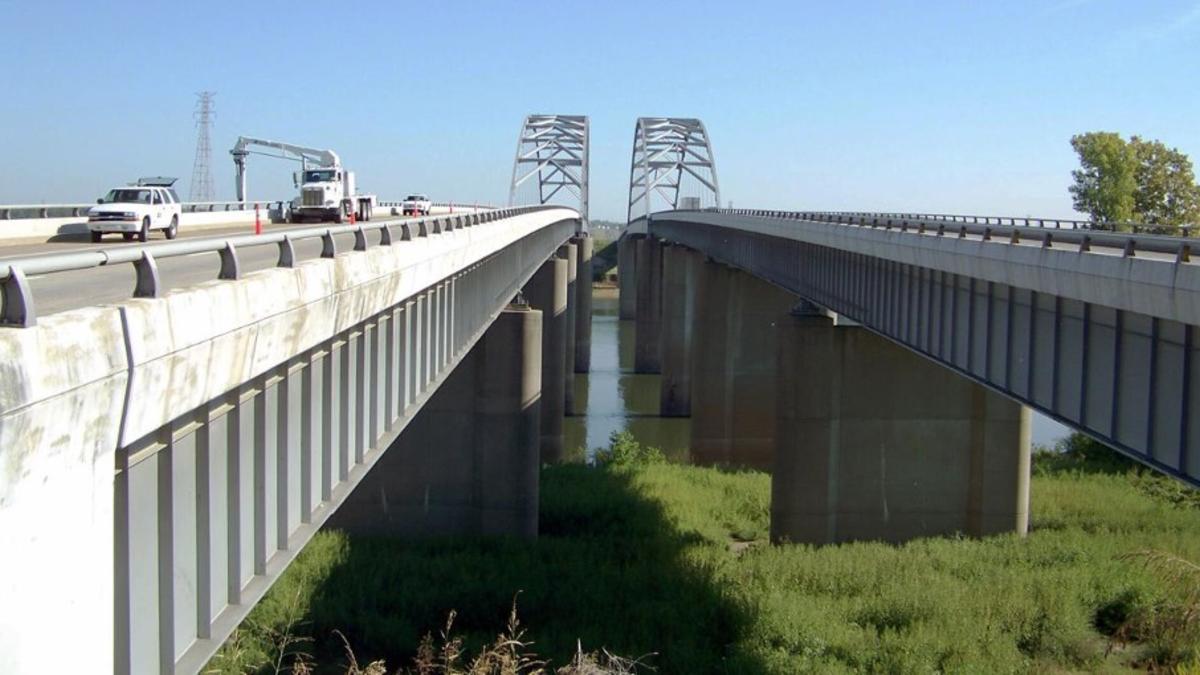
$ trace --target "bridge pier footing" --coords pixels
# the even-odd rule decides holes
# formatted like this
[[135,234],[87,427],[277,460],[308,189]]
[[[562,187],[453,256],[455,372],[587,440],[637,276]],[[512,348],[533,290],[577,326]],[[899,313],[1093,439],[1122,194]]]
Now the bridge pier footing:
[[799,298],[775,286],[723,264],[707,261],[698,263],[698,295],[695,300],[692,327],[695,339],[691,387],[691,459],[696,464],[742,466],[769,470],[773,467],[777,380],[776,365],[778,326]]
[[567,262],[567,306],[565,322],[566,330],[566,349],[564,355],[564,367],[563,372],[565,381],[564,398],[564,409],[566,415],[573,415],[577,412],[575,399],[574,382],[576,350],[575,349],[576,339],[578,304],[577,298],[578,278],[578,247],[573,243],[568,243],[561,246],[556,254]]
[[1028,520],[1030,453],[1030,410],[861,327],[841,325],[814,308],[788,317],[780,331],[778,424],[772,485],[771,536],[773,541],[819,544],[858,540],[905,541],[916,537],[963,533],[976,536],[1005,532],[1026,533]]
[[637,287],[636,242],[645,236],[625,234],[618,241],[617,267],[619,300],[619,320],[634,320],[636,315],[637,298],[636,300]]
[[594,238],[583,232],[571,240],[577,247],[577,255],[575,333],[574,349],[575,353],[575,373],[586,373],[590,372],[592,299]]
[[537,536],[542,324],[543,312],[519,305],[505,309],[453,372],[330,519],[329,525],[358,534],[398,536],[502,535],[532,538]]
[[636,288],[635,347],[634,369],[636,373],[657,374],[662,371],[662,317],[663,295],[662,275],[664,243],[653,237],[645,237],[638,240],[636,246],[636,263],[637,269]]
[[543,464],[560,462],[563,458],[566,375],[564,371],[566,365],[567,335],[566,325],[568,300],[567,289],[568,262],[563,258],[551,257],[537,270],[523,291],[531,307],[542,312],[541,368],[541,421],[540,460]]

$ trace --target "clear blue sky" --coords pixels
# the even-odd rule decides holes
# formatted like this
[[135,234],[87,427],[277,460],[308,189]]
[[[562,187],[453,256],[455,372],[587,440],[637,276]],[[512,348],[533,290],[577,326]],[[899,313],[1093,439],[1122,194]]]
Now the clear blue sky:
[[[1161,139],[1200,160],[1200,4],[1197,0],[1132,2],[1124,0],[806,3],[790,2],[387,2],[339,12],[340,3],[279,2],[97,3],[0,1],[0,58],[5,74],[0,109],[0,145],[5,151],[0,203],[92,200],[109,185],[147,174],[178,175],[186,196],[194,150],[194,92],[217,90],[212,167],[219,198],[232,198],[233,169],[227,150],[240,133],[336,149],[366,187],[390,198],[421,189],[440,199],[504,201],[519,123],[531,111],[590,115],[592,119],[592,217],[623,218],[633,123],[641,115],[697,116],[713,135],[724,199],[740,206],[1072,215],[1066,188],[1075,159],[1067,140],[1076,131],[1111,130]],[[290,163],[258,157],[251,165],[251,194],[265,198],[291,196]]]

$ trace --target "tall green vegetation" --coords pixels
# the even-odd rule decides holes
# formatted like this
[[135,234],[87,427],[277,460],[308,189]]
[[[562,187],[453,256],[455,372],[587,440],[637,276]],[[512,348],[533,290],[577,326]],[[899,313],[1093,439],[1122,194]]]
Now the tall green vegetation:
[[1082,436],[1037,454],[1032,487],[1032,525],[1029,537],[931,538],[895,545],[868,542],[821,547],[768,545],[770,476],[672,464],[627,436],[616,436],[601,465],[559,465],[542,470],[541,534],[537,542],[469,539],[405,542],[320,532],[211,665],[216,672],[274,672],[279,635],[300,636],[322,672],[347,672],[344,634],[362,663],[383,659],[393,668],[430,659],[427,635],[437,636],[455,609],[454,650],[472,654],[497,643],[517,597],[527,651],[557,667],[570,665],[582,648],[638,657],[662,673],[934,673],[1118,672],[1200,665],[1200,509],[1193,490],[1143,470]]
[[1122,223],[1136,222],[1159,226],[1175,226],[1200,223],[1200,185],[1196,184],[1191,161],[1187,155],[1156,140],[1146,140],[1134,135],[1127,141],[1114,132],[1090,132],[1071,137],[1071,145],[1079,156],[1080,168],[1072,172],[1073,183],[1069,188],[1076,210],[1088,214],[1095,224],[1105,226]]

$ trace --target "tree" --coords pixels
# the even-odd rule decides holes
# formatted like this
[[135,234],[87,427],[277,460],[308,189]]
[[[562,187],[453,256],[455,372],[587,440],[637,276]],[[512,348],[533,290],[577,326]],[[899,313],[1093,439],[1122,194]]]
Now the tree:
[[1174,148],[1168,148],[1160,141],[1146,141],[1134,135],[1129,141],[1138,164],[1135,171],[1136,188],[1134,209],[1138,220],[1149,224],[1174,226],[1200,223],[1200,186],[1196,185],[1191,161],[1185,154]]
[[1131,221],[1162,226],[1175,226],[1200,223],[1200,185],[1196,184],[1191,161],[1185,154],[1158,141],[1148,141],[1134,135],[1127,142],[1116,132],[1090,132],[1071,137],[1071,144],[1079,156],[1081,168],[1071,172],[1074,182],[1069,188],[1076,210],[1088,214],[1097,226],[1113,227],[1118,223]]
[[1135,203],[1137,160],[1131,147],[1119,134],[1111,132],[1090,132],[1071,137],[1071,144],[1079,156],[1081,168],[1072,172],[1074,183],[1069,189],[1074,201],[1074,209],[1089,215],[1094,224],[1124,222],[1131,220],[1134,214]]

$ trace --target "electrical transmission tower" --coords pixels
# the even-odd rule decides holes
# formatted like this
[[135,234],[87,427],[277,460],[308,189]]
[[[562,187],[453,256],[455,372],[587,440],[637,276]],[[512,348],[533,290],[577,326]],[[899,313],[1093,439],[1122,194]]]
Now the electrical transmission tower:
[[210,131],[212,119],[215,114],[213,106],[213,99],[216,92],[204,91],[197,94],[198,98],[195,109],[194,117],[198,132],[196,149],[189,196],[189,200],[195,202],[209,202],[214,200],[213,187],[210,169],[211,148],[210,139]]

